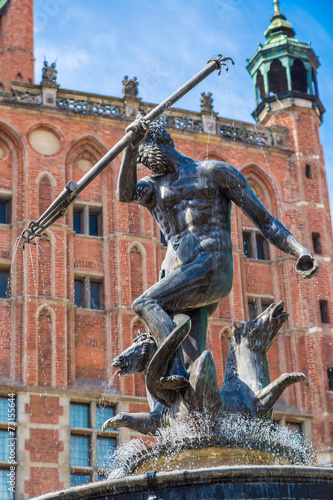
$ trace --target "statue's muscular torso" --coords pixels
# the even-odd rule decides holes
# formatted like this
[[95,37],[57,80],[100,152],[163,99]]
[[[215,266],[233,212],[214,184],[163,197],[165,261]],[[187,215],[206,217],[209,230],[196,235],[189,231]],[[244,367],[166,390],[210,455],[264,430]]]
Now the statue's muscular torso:
[[201,255],[210,253],[217,268],[232,267],[232,247],[230,233],[230,220],[231,202],[214,181],[214,167],[217,162],[204,162],[195,161],[183,163],[175,172],[148,177],[139,182],[149,186],[149,202],[145,204],[159,225],[168,243],[167,251],[162,268],[166,276],[185,264],[193,263]]

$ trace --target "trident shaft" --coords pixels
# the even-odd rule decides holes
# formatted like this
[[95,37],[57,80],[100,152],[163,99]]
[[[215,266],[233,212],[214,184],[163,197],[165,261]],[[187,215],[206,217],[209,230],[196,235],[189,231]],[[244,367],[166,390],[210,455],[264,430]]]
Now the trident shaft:
[[[137,134],[132,131],[128,131],[125,136],[102,157],[77,183],[73,180],[69,181],[63,190],[40,217],[37,221],[30,221],[27,228],[23,230],[20,237],[23,241],[23,249],[26,243],[32,243],[35,238],[41,236],[44,231],[51,225],[60,218],[64,217],[79,194],[83,190],[98,176],[109,163],[113,160],[130,144],[136,139]],[[232,58],[219,56],[209,60],[207,66],[198,73],[165,100],[146,115],[143,120],[151,122],[160,117],[165,111],[213,72],[218,69],[220,75],[222,65],[228,69],[226,61],[230,60],[234,65]]]

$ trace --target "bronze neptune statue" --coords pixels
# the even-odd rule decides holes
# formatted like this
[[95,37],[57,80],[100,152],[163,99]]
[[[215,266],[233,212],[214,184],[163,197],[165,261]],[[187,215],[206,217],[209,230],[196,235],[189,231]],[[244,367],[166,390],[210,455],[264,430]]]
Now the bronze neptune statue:
[[[242,174],[229,164],[215,160],[201,161],[183,156],[175,148],[174,141],[162,125],[156,122],[148,123],[139,116],[126,130],[135,132],[136,140],[125,149],[118,181],[117,197],[122,202],[140,204],[147,208],[157,222],[167,241],[167,250],[158,282],[134,301],[132,308],[148,328],[148,333],[115,359],[113,365],[120,368],[120,375],[138,372],[147,373],[146,384],[152,412],[148,414],[120,414],[105,423],[105,428],[127,426],[145,433],[152,433],[161,425],[187,417],[189,413],[211,407],[214,414],[226,410],[248,413],[258,416],[267,414],[284,389],[289,385],[305,378],[304,374],[296,373],[283,375],[270,385],[266,354],[275,336],[289,316],[283,310],[283,302],[271,306],[254,321],[234,328],[230,347],[222,393],[217,388],[214,360],[206,349],[207,320],[231,291],[233,278],[233,261],[230,225],[231,201],[240,207],[270,243],[285,252],[297,257],[296,271],[305,278],[311,278],[318,273],[318,265],[310,252],[276,219],[263,206]],[[140,162],[152,171],[152,176],[137,180],[137,166]],[[133,362],[135,349],[142,354],[140,363]],[[246,366],[255,359],[256,366]]]

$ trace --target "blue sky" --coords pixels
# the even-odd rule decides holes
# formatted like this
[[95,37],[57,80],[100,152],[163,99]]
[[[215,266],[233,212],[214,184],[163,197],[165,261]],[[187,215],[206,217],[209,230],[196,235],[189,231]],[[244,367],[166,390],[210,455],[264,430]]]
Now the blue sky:
[[[50,63],[57,59],[58,81],[62,88],[79,90],[121,97],[123,75],[136,76],[139,82],[139,95],[144,101],[159,103],[202,68],[210,57],[219,53],[234,58],[236,65],[227,75],[214,73],[178,103],[177,107],[199,111],[201,91],[213,91],[215,111],[221,116],[252,122],[251,112],[254,108],[254,97],[251,79],[245,68],[247,59],[253,55],[259,42],[265,42],[263,34],[273,13],[273,0],[51,0],[34,0],[35,16],[34,24],[35,34],[36,84],[40,81],[44,55]],[[281,10],[292,24],[299,40],[303,42],[311,41],[313,49],[320,59],[321,65],[318,72],[320,97],[327,111],[320,130],[327,168],[331,202],[333,208],[333,142],[331,138],[333,127],[333,4],[331,0],[316,2],[312,0],[281,0]]]

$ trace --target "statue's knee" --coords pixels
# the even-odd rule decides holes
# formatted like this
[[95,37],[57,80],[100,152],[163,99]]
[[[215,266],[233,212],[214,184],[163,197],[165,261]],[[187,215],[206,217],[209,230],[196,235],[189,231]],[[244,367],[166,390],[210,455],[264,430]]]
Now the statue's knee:
[[153,306],[159,305],[158,301],[154,299],[152,299],[143,294],[143,295],[139,297],[134,301],[132,305],[132,309],[139,317],[143,310],[149,309]]
[[145,299],[140,296],[134,301],[132,305],[132,309],[136,314],[140,314],[145,307],[146,302]]

